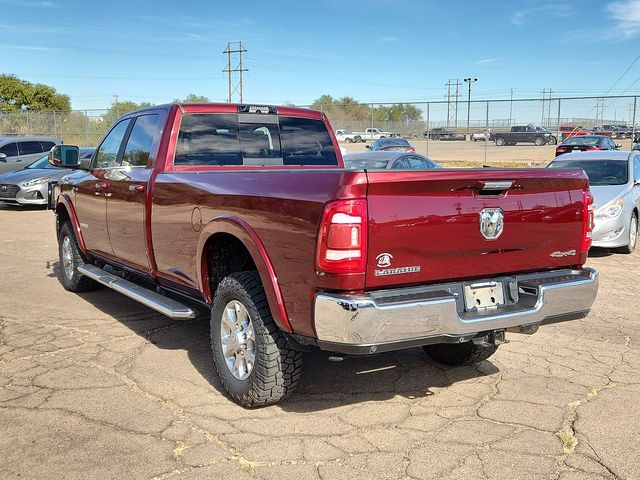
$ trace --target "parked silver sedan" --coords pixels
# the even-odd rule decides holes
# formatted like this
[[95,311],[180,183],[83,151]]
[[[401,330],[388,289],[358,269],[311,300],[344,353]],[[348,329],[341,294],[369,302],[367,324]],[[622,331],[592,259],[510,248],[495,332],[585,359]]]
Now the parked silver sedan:
[[[4,203],[16,205],[46,205],[48,197],[48,186],[49,182],[56,182],[61,178],[69,173],[68,169],[61,168],[50,165],[48,161],[48,155],[46,155],[22,169],[2,174],[0,174],[0,203]],[[80,150],[81,162],[89,162],[94,152],[94,148],[84,148]]]
[[589,151],[585,152],[563,154],[553,160],[547,167],[554,168],[582,168],[589,178],[591,192],[594,197],[594,229],[592,235],[593,247],[615,248],[621,253],[632,253],[636,247],[638,232],[638,221],[640,209],[640,151]]

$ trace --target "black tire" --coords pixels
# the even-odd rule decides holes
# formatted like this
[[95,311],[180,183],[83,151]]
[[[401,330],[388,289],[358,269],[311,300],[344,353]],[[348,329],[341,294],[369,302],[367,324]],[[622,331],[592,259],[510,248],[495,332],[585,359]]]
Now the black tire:
[[434,360],[440,363],[451,366],[472,365],[483,361],[487,359],[496,352],[498,345],[483,346],[479,346],[470,341],[465,343],[453,344],[444,343],[440,344],[427,345],[423,347],[426,353]]
[[552,145],[556,145],[557,141],[556,137],[552,137],[554,136],[550,137],[547,143],[547,144]]
[[353,143],[353,139],[349,137],[345,138],[345,143]]
[[541,146],[545,144],[546,143],[544,138],[542,137],[535,137],[534,140],[534,145],[539,146]]
[[[302,353],[290,347],[283,334],[274,323],[258,273],[251,271],[234,273],[224,278],[217,288],[211,312],[211,343],[216,370],[224,388],[233,401],[247,408],[266,406],[280,401],[292,394],[301,375],[302,363]],[[223,354],[221,334],[221,325],[224,308],[232,301],[240,302],[246,309],[253,324],[255,339],[254,351],[256,358],[247,378],[240,380],[233,375],[226,363]]]
[[[77,269],[81,266],[87,263],[87,260],[79,249],[73,229],[69,222],[64,222],[61,227],[58,239],[59,260],[58,279],[66,290],[77,293],[90,291],[98,288],[101,286],[91,279],[82,275]],[[68,258],[65,260],[63,251],[68,247]],[[68,239],[68,245],[64,246]]]
[[[628,234],[629,242],[626,246],[620,247],[616,250],[620,253],[626,254],[630,254],[634,252],[636,248],[637,243],[638,229],[638,218],[635,212],[634,212],[631,217],[628,228]],[[635,232],[632,236],[632,234],[635,230]]]
[[495,140],[496,147],[497,146],[502,146],[506,145],[507,142],[506,141],[503,137],[497,137]]
[[356,136],[354,139],[355,143],[359,143],[363,142],[362,138],[360,136]]

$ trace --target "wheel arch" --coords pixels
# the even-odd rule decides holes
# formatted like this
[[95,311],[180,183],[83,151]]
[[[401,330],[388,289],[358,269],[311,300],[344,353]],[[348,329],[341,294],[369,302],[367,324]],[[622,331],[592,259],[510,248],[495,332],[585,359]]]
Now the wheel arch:
[[210,281],[210,270],[211,252],[221,240],[234,241],[245,249],[261,280],[274,321],[281,330],[291,333],[293,331],[287,315],[282,295],[272,263],[266,250],[258,235],[248,223],[239,218],[231,216],[221,216],[215,218],[203,227],[198,243],[196,260],[199,267],[199,273],[198,277],[199,287],[206,301],[211,304],[213,300],[213,293]]
[[69,221],[72,225],[75,236],[79,247],[83,254],[88,256],[88,252],[84,241],[76,211],[70,198],[66,193],[62,193],[58,198],[56,206],[56,216],[57,220],[56,225],[56,234],[58,237],[62,222]]

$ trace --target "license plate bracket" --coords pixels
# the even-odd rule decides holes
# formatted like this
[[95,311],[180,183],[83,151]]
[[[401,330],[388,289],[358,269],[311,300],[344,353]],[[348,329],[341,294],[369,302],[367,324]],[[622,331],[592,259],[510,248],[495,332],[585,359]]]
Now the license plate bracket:
[[465,311],[479,311],[493,309],[505,304],[504,295],[504,290],[502,282],[491,281],[464,285]]

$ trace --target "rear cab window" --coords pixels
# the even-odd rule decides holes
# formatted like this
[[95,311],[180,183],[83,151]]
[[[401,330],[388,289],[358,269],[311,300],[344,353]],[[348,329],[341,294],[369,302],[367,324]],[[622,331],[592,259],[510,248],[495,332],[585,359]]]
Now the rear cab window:
[[222,113],[186,113],[182,116],[174,158],[174,166],[338,166],[338,159],[330,135],[324,122],[318,119],[270,114]]

